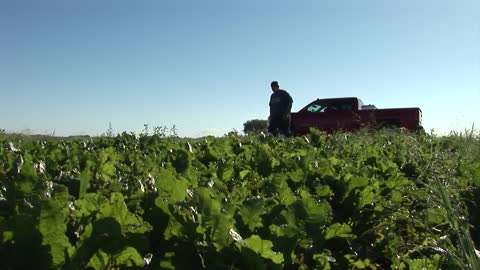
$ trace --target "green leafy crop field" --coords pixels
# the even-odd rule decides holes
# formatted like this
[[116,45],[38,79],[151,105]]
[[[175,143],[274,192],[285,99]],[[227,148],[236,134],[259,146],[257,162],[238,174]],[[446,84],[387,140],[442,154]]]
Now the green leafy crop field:
[[157,136],[137,136],[126,133],[113,137],[66,139],[42,138],[4,135],[0,137],[0,269],[480,269],[477,247],[480,243],[480,139],[475,135],[438,137],[426,134],[420,135],[387,130],[370,132],[326,134],[315,131],[303,137],[281,139],[263,135],[212,137],[199,139],[161,138]]

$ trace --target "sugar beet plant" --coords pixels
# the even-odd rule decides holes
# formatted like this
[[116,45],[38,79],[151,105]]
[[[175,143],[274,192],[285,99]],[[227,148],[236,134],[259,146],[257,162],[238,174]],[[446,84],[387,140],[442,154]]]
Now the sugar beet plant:
[[420,136],[391,131],[327,134],[313,131],[309,136],[280,139],[262,135],[213,137],[198,139],[165,138],[122,134],[113,138],[105,137],[86,140],[38,140],[27,137],[2,137],[0,144],[0,269],[478,269],[478,256],[474,247],[478,244],[480,166],[480,143],[478,138]]

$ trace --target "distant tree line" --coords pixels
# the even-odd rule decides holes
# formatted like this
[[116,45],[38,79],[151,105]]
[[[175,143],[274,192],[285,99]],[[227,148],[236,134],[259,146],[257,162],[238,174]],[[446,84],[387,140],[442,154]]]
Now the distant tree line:
[[252,119],[254,120],[249,120],[243,124],[244,127],[243,132],[246,134],[258,133],[264,131],[262,132],[266,132],[267,128],[267,120],[257,119]]

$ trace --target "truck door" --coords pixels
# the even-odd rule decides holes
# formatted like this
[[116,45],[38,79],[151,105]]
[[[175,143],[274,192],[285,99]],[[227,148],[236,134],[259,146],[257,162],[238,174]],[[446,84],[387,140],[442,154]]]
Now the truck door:
[[334,130],[351,130],[356,128],[355,114],[352,109],[352,103],[349,101],[338,101],[327,105],[327,106],[324,110],[324,114],[325,122],[328,123],[329,129]]
[[319,100],[309,105],[300,112],[302,120],[297,123],[301,126],[295,127],[300,131],[307,131],[311,127],[326,131],[333,131],[341,129],[348,130],[355,128],[354,118],[351,106],[351,103],[329,103],[322,100]]

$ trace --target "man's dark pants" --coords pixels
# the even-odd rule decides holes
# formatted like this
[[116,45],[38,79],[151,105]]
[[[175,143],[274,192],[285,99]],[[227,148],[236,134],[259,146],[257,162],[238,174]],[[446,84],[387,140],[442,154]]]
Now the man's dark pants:
[[290,132],[290,121],[289,117],[270,117],[269,122],[268,131],[274,135],[275,136],[281,134],[287,137],[291,135]]

